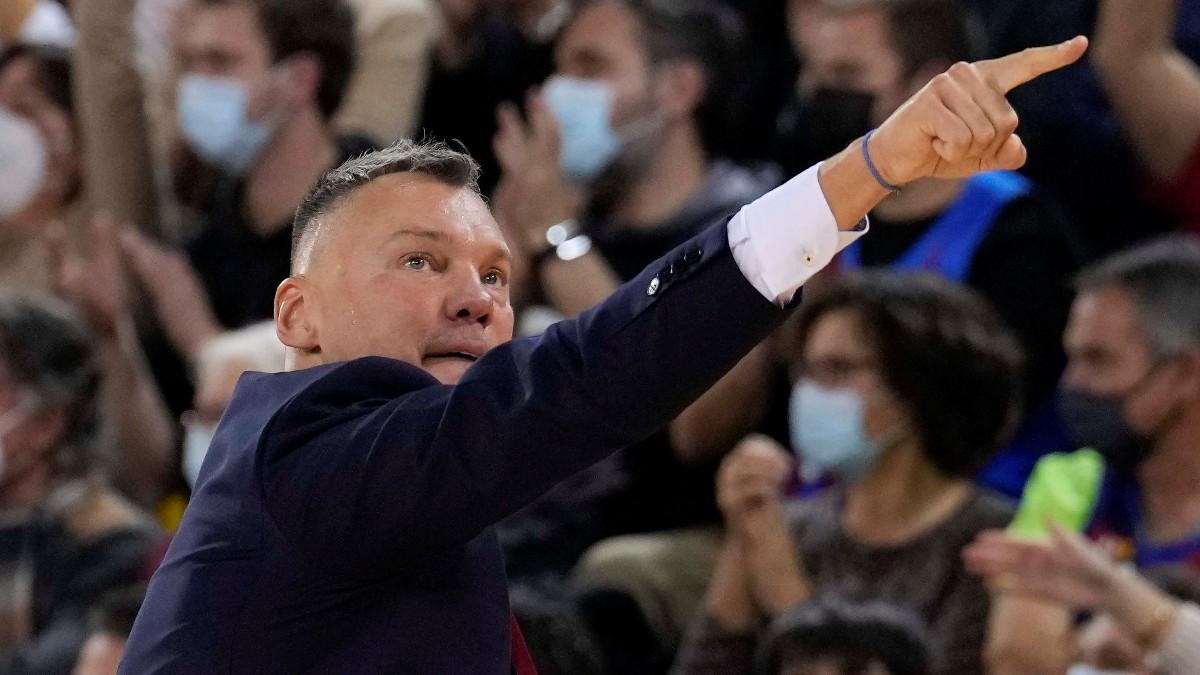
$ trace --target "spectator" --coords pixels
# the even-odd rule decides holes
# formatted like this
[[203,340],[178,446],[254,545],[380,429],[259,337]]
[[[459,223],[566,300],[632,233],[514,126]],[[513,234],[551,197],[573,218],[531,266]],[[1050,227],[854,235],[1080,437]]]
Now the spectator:
[[[1061,405],[1081,451],[1048,456],[1040,461],[1027,486],[1011,531],[1026,538],[1044,536],[1050,519],[1101,543],[1121,560],[1133,562],[1143,572],[1171,571],[1194,589],[1200,588],[1200,536],[1195,525],[1200,521],[1200,455],[1195,451],[1200,432],[1200,306],[1194,301],[1200,285],[1200,242],[1177,236],[1113,256],[1084,272],[1077,282],[1078,293],[1064,338],[1070,360],[1063,382]],[[989,649],[989,659],[998,673],[1059,673],[1070,658],[1071,614],[1069,608],[1001,593],[994,609],[995,640]]]
[[[1026,353],[1025,388],[1026,423],[982,477],[984,483],[1016,498],[1038,456],[1070,446],[1053,407],[1053,391],[1066,359],[1058,342],[1070,302],[1068,279],[1083,257],[1077,236],[1056,207],[1029,181],[1012,172],[994,172],[963,180],[924,180],[905,187],[871,211],[873,236],[846,250],[839,259],[842,270],[876,267],[933,272],[978,290],[1016,332]],[[913,0],[909,2],[793,3],[795,40],[806,63],[795,109],[803,112],[777,145],[792,148],[801,163],[833,154],[880,123],[915,90],[955,62],[969,60],[975,49],[965,14],[956,0]],[[744,396],[727,402],[727,410],[753,399]],[[808,28],[799,20],[807,17]]]
[[1147,2],[1131,2],[1127,0],[1103,0],[1096,30],[1093,62],[1111,100],[1114,109],[1149,179],[1159,186],[1160,197],[1180,218],[1187,227],[1200,231],[1200,74],[1195,63],[1172,44],[1178,0],[1151,0]]
[[747,439],[722,464],[717,488],[727,527],[724,548],[706,598],[703,619],[695,624],[675,664],[675,673],[750,673],[759,616],[776,617],[795,605],[830,597],[855,602],[886,602],[913,613],[928,625],[932,649],[940,661],[930,672],[964,674],[983,672],[982,652],[989,601],[985,587],[964,569],[958,553],[978,532],[1007,523],[1012,511],[1002,499],[972,484],[970,477],[988,458],[1017,420],[1020,355],[1014,338],[976,296],[935,277],[870,274],[845,277],[802,309],[797,339],[802,356],[794,371],[798,377],[792,398],[793,431],[806,476],[832,473],[840,482],[814,497],[785,506],[780,493],[793,465],[785,449],[758,436]]
[[222,334],[205,343],[199,350],[196,373],[196,392],[192,411],[185,414],[184,423],[186,432],[183,446],[182,469],[189,486],[194,487],[215,428],[232,396],[238,380],[245,371],[273,373],[284,371],[284,348],[277,336],[273,322],[264,322]]
[[100,453],[98,407],[100,368],[89,337],[81,324],[56,303],[5,292],[0,295],[0,443],[3,469],[0,473],[0,635],[0,673],[70,673],[85,638],[87,608],[107,591],[137,581],[158,536],[149,520],[110,490],[97,474]]
[[124,648],[145,595],[145,585],[137,585],[112,591],[104,596],[90,612],[88,636],[72,675],[115,675],[124,653]]
[[924,675],[930,671],[931,655],[923,627],[910,615],[886,604],[856,605],[835,601],[820,601],[798,605],[784,612],[770,627],[760,658],[762,672],[769,675]]
[[308,187],[325,171],[371,146],[361,138],[337,138],[328,120],[339,107],[353,71],[355,48],[352,12],[343,0],[193,0],[178,45],[184,71],[177,91],[181,130],[189,145],[203,158],[223,168],[228,180],[208,206],[201,231],[188,246],[189,258],[201,278],[220,326],[237,327],[271,317],[275,286],[289,274],[292,215]]
[[[968,567],[986,577],[993,588],[1010,594],[1034,597],[1064,605],[1076,611],[1100,611],[1114,619],[1126,635],[1137,636],[1136,644],[1140,649],[1133,662],[1120,667],[1163,673],[1167,675],[1191,675],[1200,671],[1200,605],[1175,600],[1140,575],[1116,564],[1104,549],[1077,534],[1054,525],[1049,542],[1033,542],[999,532],[985,533],[965,552]],[[1092,666],[1111,667],[1093,661]]]
[[[603,0],[583,3],[569,19],[556,48],[557,72],[530,101],[528,120],[522,119],[515,105],[502,106],[496,147],[505,174],[496,196],[498,212],[546,299],[562,315],[573,316],[603,299],[661,255],[768,190],[776,178],[772,172],[756,172],[735,165],[710,152],[710,141],[725,134],[720,114],[729,82],[726,71],[737,34],[736,15],[720,5],[692,0]],[[671,612],[653,614],[667,644],[677,640],[703,590],[704,574],[675,574],[646,552],[714,558],[717,542],[711,532],[695,532],[693,527],[710,528],[719,520],[712,489],[715,462],[686,465],[674,453],[666,430],[601,464],[547,501],[556,514],[534,547],[557,553],[558,571],[565,572],[588,546],[607,536],[652,532],[655,540],[623,539],[607,542],[582,572],[585,580],[670,598]],[[572,524],[580,494],[591,498],[584,523]],[[565,241],[558,247],[549,244],[547,233],[563,232]],[[645,573],[631,580],[631,567]]]
[[0,109],[15,114],[37,130],[35,153],[44,157],[42,179],[34,194],[23,199],[24,206],[0,218],[0,238],[5,243],[0,249],[0,285],[36,291],[49,291],[48,254],[44,236],[51,222],[71,223],[71,233],[79,217],[78,200],[80,184],[77,131],[74,120],[70,62],[67,52],[57,47],[15,45],[0,53]]

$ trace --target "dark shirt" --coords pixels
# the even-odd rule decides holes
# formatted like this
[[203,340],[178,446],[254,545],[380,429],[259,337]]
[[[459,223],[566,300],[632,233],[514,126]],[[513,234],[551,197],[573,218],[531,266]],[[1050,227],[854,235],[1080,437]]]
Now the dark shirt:
[[553,71],[552,44],[534,42],[524,36],[510,18],[500,11],[485,11],[474,32],[474,54],[464,63],[452,69],[434,61],[426,88],[420,127],[432,137],[460,142],[481,165],[480,186],[484,194],[490,194],[499,179],[500,172],[492,146],[497,129],[496,111],[499,104],[506,101],[521,102],[530,88],[540,83]]
[[[218,191],[205,214],[202,229],[186,247],[189,258],[202,281],[218,320],[225,328],[236,328],[272,318],[275,291],[281,281],[289,276],[292,232],[291,220],[280,223],[267,234],[258,233],[247,219],[244,180],[228,181]],[[338,139],[338,163],[373,149],[370,140],[351,136]]]

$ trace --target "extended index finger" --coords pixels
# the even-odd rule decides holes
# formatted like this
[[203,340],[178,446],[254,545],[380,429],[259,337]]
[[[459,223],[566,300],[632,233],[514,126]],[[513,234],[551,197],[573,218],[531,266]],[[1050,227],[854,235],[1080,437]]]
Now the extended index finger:
[[1006,94],[1013,89],[1042,75],[1072,64],[1082,56],[1088,47],[1088,39],[1082,35],[1057,45],[1029,48],[1019,52],[995,59],[980,61],[976,65],[986,79],[993,83],[1001,92]]

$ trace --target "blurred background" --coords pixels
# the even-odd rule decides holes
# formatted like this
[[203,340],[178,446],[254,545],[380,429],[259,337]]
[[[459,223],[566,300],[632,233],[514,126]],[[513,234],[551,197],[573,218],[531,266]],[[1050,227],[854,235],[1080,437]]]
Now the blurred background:
[[1030,160],[1024,170],[908,184],[871,212],[871,231],[807,287],[803,310],[664,430],[594,466],[500,524],[515,609],[542,675],[685,673],[1200,673],[1200,300],[1200,1],[1187,0],[0,0],[0,674],[114,673],[144,589],[182,516],[215,428],[243,371],[282,371],[284,352],[271,323],[275,286],[289,274],[293,211],[315,179],[345,160],[402,138],[451,139],[482,163],[481,185],[516,256],[513,295],[524,336],[588,309],[670,249],[858,139],[951,65],[1089,35],[1087,57],[1011,93]]

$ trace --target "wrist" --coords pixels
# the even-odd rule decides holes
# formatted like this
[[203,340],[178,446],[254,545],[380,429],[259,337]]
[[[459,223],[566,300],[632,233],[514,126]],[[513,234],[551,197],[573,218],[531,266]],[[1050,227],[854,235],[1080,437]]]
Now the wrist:
[[834,217],[839,231],[854,231],[869,212],[891,193],[876,181],[865,161],[861,144],[863,139],[859,139],[838,154],[822,163],[818,171],[818,182]]
[[1156,649],[1161,645],[1173,626],[1179,611],[1179,604],[1152,584],[1139,576],[1131,566],[1125,565],[1113,574],[1111,583],[1105,593],[1107,611],[1121,622],[1131,632],[1139,646],[1149,651]]

